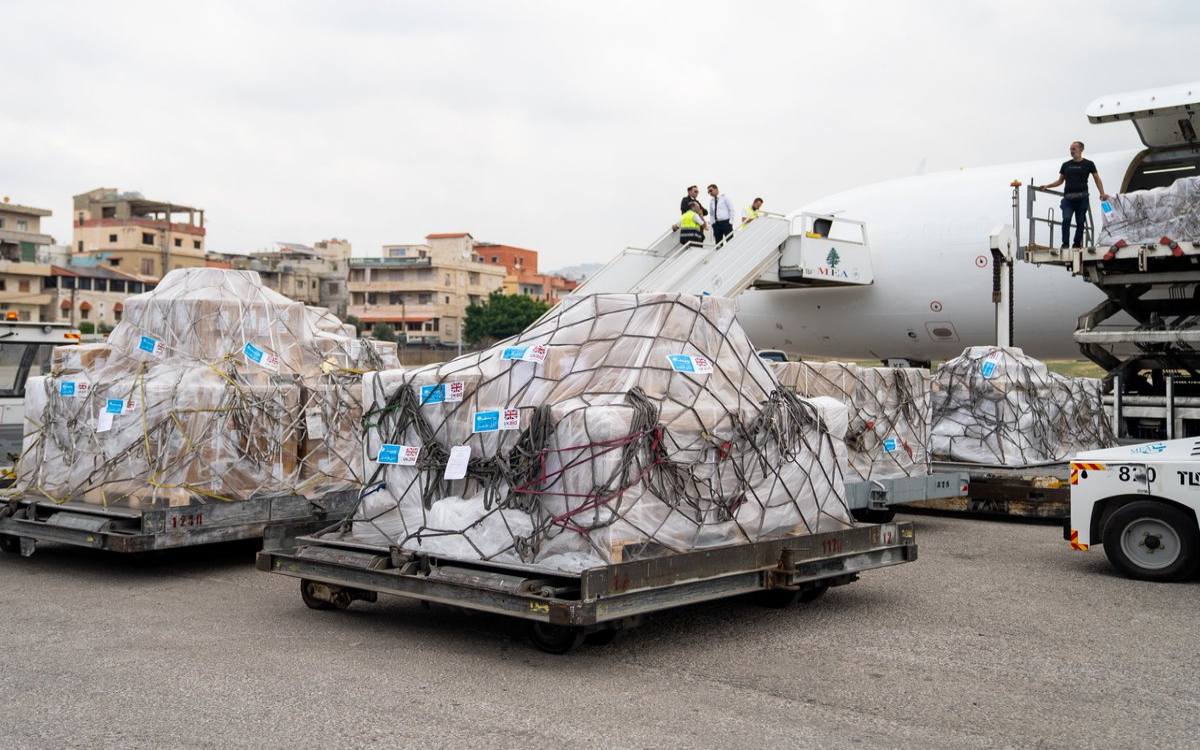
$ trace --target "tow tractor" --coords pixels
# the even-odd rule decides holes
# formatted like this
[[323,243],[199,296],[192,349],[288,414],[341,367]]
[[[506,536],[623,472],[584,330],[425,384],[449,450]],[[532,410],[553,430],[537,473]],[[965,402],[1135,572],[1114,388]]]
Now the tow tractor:
[[1064,536],[1074,550],[1086,550],[1100,543],[1113,566],[1129,577],[1148,581],[1171,582],[1192,578],[1200,568],[1200,439],[1190,438],[1078,453],[1071,463],[1071,513],[1064,527]]
[[25,384],[29,377],[48,374],[51,370],[53,347],[80,343],[80,331],[65,323],[25,322],[15,320],[16,312],[9,312],[0,323],[0,466],[11,478],[11,469],[22,450]]

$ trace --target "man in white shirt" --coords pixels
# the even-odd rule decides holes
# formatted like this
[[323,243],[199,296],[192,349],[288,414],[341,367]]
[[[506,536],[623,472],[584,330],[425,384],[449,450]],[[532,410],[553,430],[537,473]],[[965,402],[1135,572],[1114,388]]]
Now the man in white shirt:
[[709,184],[707,191],[711,198],[710,205],[709,219],[713,228],[714,242],[718,244],[733,231],[732,219],[736,216],[736,210],[731,200],[725,195],[719,192],[718,186],[714,184]]

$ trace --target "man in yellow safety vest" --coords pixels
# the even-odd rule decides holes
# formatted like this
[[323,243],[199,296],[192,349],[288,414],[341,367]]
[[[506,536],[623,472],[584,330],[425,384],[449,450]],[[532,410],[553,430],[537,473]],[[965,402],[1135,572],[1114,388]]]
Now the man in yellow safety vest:
[[763,199],[760,197],[754,199],[750,207],[743,209],[742,225],[744,226],[752,221],[762,215],[761,207],[763,203]]

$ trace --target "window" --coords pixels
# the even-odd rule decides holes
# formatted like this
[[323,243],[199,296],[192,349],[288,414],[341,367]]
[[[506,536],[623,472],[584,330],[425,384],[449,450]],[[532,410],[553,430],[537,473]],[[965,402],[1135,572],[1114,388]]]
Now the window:
[[180,238],[174,238],[174,246],[177,247],[182,247],[182,239]]
[[439,319],[435,318],[433,321],[433,330],[438,332],[439,328]]
[[468,275],[468,283],[471,285],[478,285],[480,282],[480,276],[478,272],[469,272]]
[[451,276],[449,273],[445,273],[444,276],[444,285],[447,286],[451,286]]
[[115,309],[114,312],[114,317],[117,322],[121,322],[123,314],[123,309]]
[[28,231],[28,221],[24,219],[18,219],[16,222],[16,230],[23,232]]
[[143,258],[141,261],[141,273],[148,275],[154,275],[154,260],[151,258]]
[[108,285],[107,280],[103,279],[96,279],[94,283],[95,283],[95,287],[94,287],[96,291],[108,291]]
[[337,295],[339,292],[339,285],[336,281],[328,285],[328,291],[330,295]]
[[193,248],[196,249],[200,249],[201,247],[201,242],[198,240],[194,240],[193,243]]
[[144,284],[141,282],[129,282],[129,287],[128,291],[132,294],[141,294],[144,290]]
[[[102,218],[115,218],[116,210],[115,206],[109,206],[107,207],[102,207],[101,212]],[[82,217],[82,214],[79,215]]]
[[78,281],[78,288],[82,290],[92,290],[92,278],[80,278]]
[[428,293],[423,293],[419,295],[419,304],[426,305],[433,303],[433,295]]
[[81,225],[85,220],[85,214],[82,212],[77,213],[78,221]]
[[120,258],[108,258],[108,263],[110,267],[119,267],[120,263]]
[[90,314],[90,310],[81,307],[80,312],[80,318],[83,320],[87,320]]
[[30,290],[30,282],[27,280],[18,280],[18,292],[28,293]]
[[149,245],[154,245],[154,233],[142,233],[142,244]]
[[118,240],[118,235],[116,234],[112,234],[108,235],[108,241],[111,243],[116,243]]
[[402,304],[402,296],[397,293],[391,293],[389,296],[389,304],[394,305],[398,305]]
[[19,311],[19,320],[27,322],[31,320],[31,316],[30,311],[26,310],[21,310],[23,311]]
[[499,259],[498,256],[493,255],[492,257],[491,255],[491,262],[494,264],[499,263]]
[[77,248],[79,253],[80,252],[84,252],[84,244],[82,240],[79,240]]
[[367,294],[367,305],[373,305],[377,304],[377,293],[371,292]]
[[73,277],[67,276],[69,277],[63,277],[63,283],[62,288],[67,289],[76,289],[76,279]]
[[449,296],[445,296],[445,304],[450,304],[450,298]]
[[110,284],[110,291],[117,292],[126,292],[126,282],[123,280],[112,280]]
[[5,224],[5,222],[4,218],[0,217],[0,229],[4,228]]
[[6,291],[6,283],[4,279],[0,279],[0,291]]

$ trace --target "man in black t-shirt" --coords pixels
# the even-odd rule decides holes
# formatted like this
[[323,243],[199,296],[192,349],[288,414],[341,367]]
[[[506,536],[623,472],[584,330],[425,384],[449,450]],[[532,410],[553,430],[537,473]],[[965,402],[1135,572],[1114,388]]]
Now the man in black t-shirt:
[[1062,248],[1067,249],[1071,223],[1074,216],[1076,226],[1073,247],[1078,248],[1082,247],[1084,231],[1089,200],[1087,179],[1090,174],[1094,179],[1102,200],[1108,199],[1096,166],[1093,162],[1082,157],[1084,145],[1081,141],[1074,141],[1070,146],[1071,159],[1063,163],[1058,179],[1051,183],[1039,186],[1040,189],[1053,188],[1065,182],[1064,195],[1060,205],[1062,210]]

